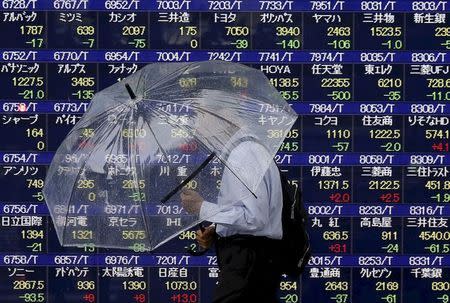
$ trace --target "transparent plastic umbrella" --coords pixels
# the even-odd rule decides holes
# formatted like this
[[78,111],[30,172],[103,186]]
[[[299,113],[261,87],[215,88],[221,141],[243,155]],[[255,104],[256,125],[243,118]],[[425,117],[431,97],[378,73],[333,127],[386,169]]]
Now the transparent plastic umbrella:
[[[236,191],[233,197],[236,201],[254,194],[265,172],[288,132],[296,120],[297,116],[261,71],[239,64],[220,61],[207,61],[190,63],[158,63],[148,65],[121,81],[95,94],[86,112],[65,138],[55,154],[47,174],[43,191],[60,243],[64,246],[76,246],[91,245],[98,247],[152,250],[205,219],[185,211],[180,204],[180,188],[185,187],[198,191],[208,202],[216,203],[221,194],[221,178],[227,174],[236,178],[245,190]],[[256,156],[251,171],[227,160],[234,147],[235,139],[251,136],[263,149],[250,150]]]

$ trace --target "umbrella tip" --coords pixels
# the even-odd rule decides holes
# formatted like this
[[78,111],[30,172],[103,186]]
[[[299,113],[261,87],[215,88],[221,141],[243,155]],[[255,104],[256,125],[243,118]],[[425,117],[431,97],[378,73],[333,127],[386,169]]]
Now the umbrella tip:
[[136,96],[132,89],[128,83],[126,83],[125,86],[132,100],[133,98],[133,100],[136,99]]

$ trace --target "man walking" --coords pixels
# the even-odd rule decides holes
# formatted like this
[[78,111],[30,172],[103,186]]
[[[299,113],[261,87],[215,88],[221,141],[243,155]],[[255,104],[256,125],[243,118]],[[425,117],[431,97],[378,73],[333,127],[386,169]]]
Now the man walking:
[[[215,223],[215,226],[208,227],[203,231],[197,231],[197,240],[200,246],[208,249],[215,242],[218,264],[220,270],[217,287],[214,293],[213,303],[252,302],[270,303],[277,302],[276,294],[280,279],[280,273],[277,267],[275,255],[277,247],[273,239],[282,239],[282,225],[281,221],[282,205],[282,191],[279,170],[272,160],[253,196],[243,184],[230,170],[224,169],[219,195],[217,203],[207,201],[196,191],[184,189],[181,194],[182,205],[190,214],[198,214],[201,219]],[[262,165],[261,161],[267,161],[268,157],[263,155],[267,152],[264,147],[255,140],[243,140],[239,130],[229,141],[237,143],[228,156],[227,161],[233,167],[238,167],[244,176],[252,177],[253,173],[261,167],[267,167],[267,165]]]

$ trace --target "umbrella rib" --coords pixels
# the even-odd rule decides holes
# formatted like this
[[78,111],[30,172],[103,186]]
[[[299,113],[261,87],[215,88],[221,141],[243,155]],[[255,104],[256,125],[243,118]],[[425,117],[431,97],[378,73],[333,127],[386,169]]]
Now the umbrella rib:
[[[85,166],[92,153],[100,146],[96,144],[95,145],[92,149],[87,156],[85,161],[84,161],[74,182],[71,188],[70,195],[68,201],[67,208],[68,210],[73,196],[74,190],[75,192],[74,188],[79,179],[81,175],[81,173]],[[64,226],[62,236],[62,241],[64,242],[65,237],[67,229],[67,225],[66,223],[62,226]],[[108,129],[110,124],[105,123],[104,132]],[[100,134],[95,142],[95,143],[103,137]],[[87,139],[86,142],[87,142],[91,141],[94,137],[95,136],[92,137]],[[66,221],[67,219],[67,213],[66,215]]]
[[168,157],[164,149],[157,138],[157,137],[154,132],[152,128],[148,122],[147,119],[144,119],[145,123],[148,125],[149,129],[153,136],[159,148],[166,159],[168,159]]
[[143,73],[141,70],[141,72],[138,79],[136,86],[136,88],[134,89],[139,90],[139,86],[141,82],[141,80],[143,77]]
[[[129,162],[132,164],[134,163],[135,172],[134,174],[132,173],[133,178],[133,182],[136,186],[138,194],[138,200],[141,207],[141,211],[144,225],[148,235],[149,236],[150,231],[146,216],[146,209],[143,204],[141,200],[141,193],[140,191],[138,177],[137,172],[138,168],[137,161],[137,152],[136,137],[133,135],[136,134],[136,123],[132,123],[133,125],[133,134],[129,140],[129,143],[131,141],[131,146],[132,150],[134,147],[134,153],[135,159]],[[149,246],[151,246],[150,241],[150,237],[148,240]],[[130,112],[134,115],[134,111]],[[141,168],[140,164],[139,167]]]
[[199,167],[197,167],[195,171],[191,173],[191,175],[184,180],[170,192],[162,199],[161,199],[160,203],[164,204],[165,203],[177,192],[190,181],[209,163],[215,156],[215,152],[213,152],[203,161]]

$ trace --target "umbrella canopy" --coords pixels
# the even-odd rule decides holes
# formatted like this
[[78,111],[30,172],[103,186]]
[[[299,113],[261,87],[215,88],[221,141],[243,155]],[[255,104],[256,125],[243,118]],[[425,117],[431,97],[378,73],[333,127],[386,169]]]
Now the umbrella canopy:
[[[60,243],[64,246],[91,245],[108,248],[138,248],[142,250],[152,250],[200,221],[198,215],[188,213],[181,207],[179,191],[182,186],[198,191],[208,202],[216,203],[220,193],[220,179],[225,172],[231,174],[247,189],[232,199],[240,199],[247,195],[253,195],[270,163],[297,117],[290,107],[261,71],[239,64],[220,61],[206,61],[190,63],[158,63],[148,65],[121,81],[95,94],[86,112],[65,138],[55,154],[46,177],[43,191]],[[251,171],[228,161],[227,157],[235,146],[236,138],[250,137],[264,147],[263,151],[248,151],[258,153],[254,167]]]

